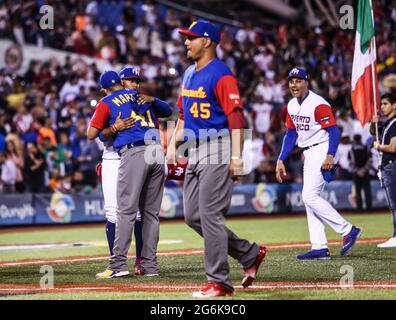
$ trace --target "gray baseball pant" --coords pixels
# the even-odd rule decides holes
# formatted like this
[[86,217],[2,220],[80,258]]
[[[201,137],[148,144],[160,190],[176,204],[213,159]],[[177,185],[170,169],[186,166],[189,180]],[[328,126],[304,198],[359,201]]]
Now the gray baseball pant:
[[[233,286],[229,274],[228,254],[235,259],[245,268],[250,267],[254,262],[259,251],[259,245],[240,238],[227,228],[225,216],[230,205],[232,195],[233,183],[231,176],[229,163],[221,163],[221,158],[230,159],[229,148],[220,148],[221,142],[215,141],[200,144],[199,148],[191,148],[189,152],[189,164],[187,168],[184,184],[184,208],[185,220],[188,225],[204,238],[204,251],[205,269],[208,281],[219,283],[233,291]],[[213,147],[215,143],[219,145],[218,152]],[[211,164],[217,159],[218,164]]]
[[146,274],[158,274],[157,256],[156,256],[159,237],[159,214],[162,198],[164,186],[164,172],[163,151],[162,154],[162,160],[158,161],[153,164],[148,164],[145,159],[145,152],[148,146],[140,146],[129,149],[122,150],[119,170],[118,174],[117,193],[117,215],[116,230],[113,254],[109,259],[108,269],[115,271],[128,271],[127,254],[131,244],[132,233],[137,213],[139,209],[142,217],[142,236],[143,240],[142,255],[142,260],[141,264]]

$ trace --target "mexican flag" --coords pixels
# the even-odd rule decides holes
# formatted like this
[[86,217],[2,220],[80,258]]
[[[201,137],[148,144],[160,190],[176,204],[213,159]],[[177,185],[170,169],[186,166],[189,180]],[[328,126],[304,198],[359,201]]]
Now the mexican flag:
[[[358,4],[357,25],[353,63],[351,84],[352,92],[352,104],[358,119],[362,125],[370,121],[374,113],[374,107],[379,108],[379,96],[376,66],[376,57],[374,25],[371,2],[370,0],[359,0]],[[374,73],[372,69],[374,67]]]

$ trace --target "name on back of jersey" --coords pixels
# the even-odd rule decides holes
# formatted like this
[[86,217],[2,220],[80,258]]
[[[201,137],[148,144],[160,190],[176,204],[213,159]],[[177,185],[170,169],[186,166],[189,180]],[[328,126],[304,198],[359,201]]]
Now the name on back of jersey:
[[124,94],[119,94],[112,98],[112,102],[119,107],[121,105],[130,101],[132,102],[136,102],[136,98],[134,94],[126,93],[122,93]]

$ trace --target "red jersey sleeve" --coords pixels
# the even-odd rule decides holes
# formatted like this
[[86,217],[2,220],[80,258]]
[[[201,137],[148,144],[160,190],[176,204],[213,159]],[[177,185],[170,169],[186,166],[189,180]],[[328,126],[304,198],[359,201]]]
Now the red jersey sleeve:
[[224,112],[226,116],[230,115],[232,111],[236,108],[243,108],[238,87],[236,78],[230,75],[226,75],[219,79],[215,88],[215,93],[216,97]]
[[105,103],[101,101],[97,104],[97,105],[93,116],[90,122],[90,125],[95,128],[99,130],[103,130],[106,126],[110,117],[110,110],[109,106]]
[[291,129],[295,129],[295,126],[287,110],[286,113],[286,128]]
[[315,120],[319,123],[321,124],[322,128],[326,128],[331,126],[336,125],[336,122],[330,106],[329,105],[321,104],[322,105],[318,105],[315,109]]
[[243,112],[241,108],[235,108],[227,117],[230,129],[237,129],[246,128],[246,123],[245,118]]
[[179,119],[184,120],[184,114],[182,102],[182,98],[183,97],[179,96],[176,104],[179,108]]

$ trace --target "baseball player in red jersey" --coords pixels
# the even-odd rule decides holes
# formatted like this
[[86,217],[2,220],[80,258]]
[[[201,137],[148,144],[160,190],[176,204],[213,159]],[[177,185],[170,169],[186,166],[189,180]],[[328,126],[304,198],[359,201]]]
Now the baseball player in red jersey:
[[340,252],[342,256],[350,251],[360,236],[362,231],[348,222],[324,199],[320,195],[325,185],[325,181],[329,182],[334,179],[335,165],[340,135],[331,107],[326,100],[308,89],[308,75],[305,69],[295,67],[289,73],[289,88],[293,97],[287,105],[286,126],[287,130],[284,138],[280,155],[277,162],[276,175],[278,182],[282,183],[282,177],[286,175],[284,161],[297,143],[299,147],[304,149],[303,189],[302,196],[306,210],[312,250],[303,254],[298,255],[297,259],[303,260],[312,259],[330,259],[330,253],[328,249],[325,231],[325,224],[327,224],[343,237],[343,245]]
[[[208,281],[199,291],[193,293],[193,297],[204,298],[232,295],[234,289],[229,274],[228,254],[239,261],[244,269],[243,287],[249,286],[255,278],[259,267],[266,253],[266,248],[239,238],[225,226],[225,216],[231,201],[233,183],[232,176],[236,177],[243,167],[241,156],[243,143],[241,138],[241,131],[244,126],[244,118],[236,79],[228,67],[216,57],[216,47],[220,40],[220,30],[208,21],[199,20],[193,23],[190,28],[178,31],[186,37],[185,43],[188,57],[195,62],[184,73],[178,106],[180,107],[179,117],[174,134],[168,148],[167,161],[174,161],[176,154],[176,141],[184,141],[184,135],[190,135],[187,143],[194,142],[194,146],[189,149],[189,162],[186,173],[183,190],[185,222],[204,238],[204,247],[205,269]],[[219,146],[225,141],[227,148],[222,148],[219,153]],[[230,148],[230,129],[233,143]]]

